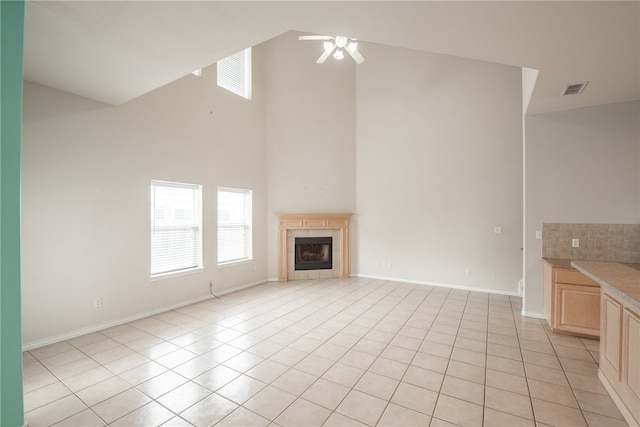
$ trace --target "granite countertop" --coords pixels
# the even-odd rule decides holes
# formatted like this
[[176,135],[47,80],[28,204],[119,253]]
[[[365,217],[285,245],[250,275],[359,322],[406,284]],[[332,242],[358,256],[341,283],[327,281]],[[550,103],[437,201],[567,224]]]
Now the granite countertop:
[[635,308],[640,309],[640,264],[630,264],[611,262],[572,260],[571,265],[595,281],[608,290],[613,294],[624,300]]
[[576,269],[571,265],[571,259],[553,258],[543,257],[542,259],[554,268],[572,269]]

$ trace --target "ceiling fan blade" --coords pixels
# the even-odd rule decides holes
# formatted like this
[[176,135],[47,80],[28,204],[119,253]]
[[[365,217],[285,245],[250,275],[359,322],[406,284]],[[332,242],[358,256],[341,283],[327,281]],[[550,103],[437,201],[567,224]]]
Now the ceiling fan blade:
[[357,64],[361,64],[365,60],[364,58],[357,50],[345,49],[352,57]]
[[318,35],[309,35],[307,36],[300,36],[299,35],[298,40],[321,40],[319,41],[326,40],[331,40],[334,38],[330,36]]
[[334,44],[333,47],[329,50],[325,50],[322,55],[318,58],[316,62],[317,64],[321,64],[332,54],[336,47]]

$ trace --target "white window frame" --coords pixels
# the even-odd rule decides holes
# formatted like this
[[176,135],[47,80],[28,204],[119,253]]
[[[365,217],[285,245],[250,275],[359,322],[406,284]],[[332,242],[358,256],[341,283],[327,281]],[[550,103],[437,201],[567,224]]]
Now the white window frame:
[[[151,280],[157,280],[187,274],[203,271],[203,254],[202,245],[203,237],[202,214],[202,186],[197,184],[192,184],[164,181],[152,180],[150,186],[150,259],[150,274]],[[161,268],[157,266],[154,269],[154,256],[159,255],[154,252],[154,233],[163,229],[168,230],[172,228],[178,230],[191,230],[195,239],[194,246],[194,262],[181,265],[176,264],[172,268],[167,265]],[[190,223],[167,225],[158,224],[156,221],[160,216],[158,214],[159,203],[156,199],[155,187],[175,188],[188,190],[192,191],[192,203],[191,208],[193,212],[193,217]]]
[[251,48],[248,48],[220,60],[217,64],[217,85],[227,90],[248,100],[252,99],[252,59]]
[[[248,189],[243,189],[224,187],[218,187],[217,194],[217,214],[218,244],[218,258],[217,263],[219,267],[227,266],[240,263],[248,262],[253,260],[252,239],[253,232],[252,217],[252,190]],[[234,258],[225,255],[224,249],[221,245],[223,241],[220,237],[221,231],[240,227],[245,229],[245,253]],[[235,222],[225,222],[222,214],[221,216],[222,208],[226,207],[221,204],[221,193],[234,193],[244,195],[244,217],[241,221]]]

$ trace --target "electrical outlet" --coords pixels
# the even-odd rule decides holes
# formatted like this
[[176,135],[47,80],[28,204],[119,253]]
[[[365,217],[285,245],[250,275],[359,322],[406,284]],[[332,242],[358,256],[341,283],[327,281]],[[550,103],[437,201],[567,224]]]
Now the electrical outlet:
[[494,234],[502,234],[503,232],[503,228],[500,226],[495,226],[494,229]]
[[469,268],[465,268],[465,274],[466,276],[470,276],[471,274],[471,269]]
[[102,299],[100,298],[95,298],[94,301],[94,308],[101,308],[102,306]]
[[574,238],[573,240],[572,238],[572,247],[574,248],[578,248],[580,247],[579,240]]

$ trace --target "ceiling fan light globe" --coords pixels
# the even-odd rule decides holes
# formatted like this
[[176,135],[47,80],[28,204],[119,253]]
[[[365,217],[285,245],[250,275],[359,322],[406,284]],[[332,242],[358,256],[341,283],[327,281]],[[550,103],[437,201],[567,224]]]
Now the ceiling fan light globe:
[[344,58],[344,54],[342,50],[340,49],[339,49],[335,51],[334,55],[333,55],[335,59],[340,60],[342,60]]
[[324,44],[324,48],[325,52],[330,52],[334,49],[334,45],[333,43],[329,41],[325,41]]
[[344,48],[346,46],[348,41],[347,37],[341,36],[337,36],[335,40],[336,45],[340,48]]

